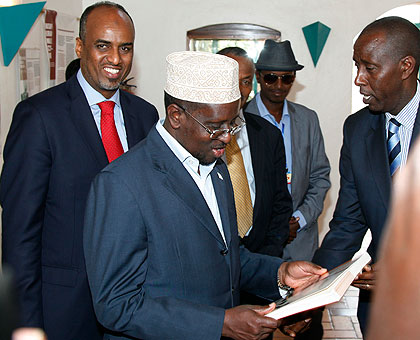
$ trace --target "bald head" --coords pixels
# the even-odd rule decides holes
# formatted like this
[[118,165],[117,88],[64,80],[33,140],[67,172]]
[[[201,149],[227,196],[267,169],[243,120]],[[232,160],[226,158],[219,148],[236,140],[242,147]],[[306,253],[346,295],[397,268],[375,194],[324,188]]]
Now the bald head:
[[407,56],[412,56],[416,61],[416,68],[418,71],[420,60],[420,32],[418,28],[408,20],[396,16],[392,16],[379,19],[373,22],[364,28],[359,37],[370,35],[375,35],[378,33],[383,33],[386,41],[386,51],[389,57],[391,57],[395,63]]
[[79,37],[83,40],[85,39],[87,22],[89,14],[94,10],[100,7],[105,7],[114,8],[121,11],[127,15],[130,20],[132,24],[134,30],[134,23],[131,17],[124,7],[119,4],[109,1],[101,1],[93,4],[85,9],[81,16],[79,26]]
[[255,68],[253,60],[249,57],[247,53],[244,49],[237,47],[227,47],[217,52],[217,53],[231,58],[237,61],[239,66],[239,86],[241,94],[241,108],[243,108],[252,90],[253,76],[254,78]]

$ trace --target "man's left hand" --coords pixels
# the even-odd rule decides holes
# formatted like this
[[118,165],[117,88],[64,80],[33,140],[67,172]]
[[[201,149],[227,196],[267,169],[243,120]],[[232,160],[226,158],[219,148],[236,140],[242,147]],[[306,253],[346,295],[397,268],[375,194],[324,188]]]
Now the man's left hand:
[[371,290],[375,289],[376,283],[376,279],[378,267],[377,263],[370,265],[366,265],[363,269],[362,273],[357,275],[355,279],[352,284],[355,287],[366,290]]
[[294,288],[295,292],[301,290],[318,281],[319,279],[327,276],[327,269],[321,267],[317,265],[310,262],[302,261],[295,261],[293,262],[285,262],[280,265],[278,272],[278,277],[280,282]]
[[298,222],[299,221],[299,217],[296,218],[292,216],[289,220],[289,235],[287,243],[291,243],[297,236],[297,230],[298,230],[300,226]]

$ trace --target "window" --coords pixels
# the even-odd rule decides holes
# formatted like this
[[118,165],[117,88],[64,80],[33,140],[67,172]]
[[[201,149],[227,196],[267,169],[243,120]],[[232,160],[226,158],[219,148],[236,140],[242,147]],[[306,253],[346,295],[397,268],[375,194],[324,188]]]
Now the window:
[[[235,23],[228,24],[220,24],[210,25],[188,31],[187,34],[187,49],[194,51],[202,51],[215,53],[224,48],[234,46],[243,48],[255,62],[257,59],[266,39],[281,41],[281,32],[267,27],[253,24]],[[257,92],[257,83],[254,79],[253,90],[250,96],[251,99]]]

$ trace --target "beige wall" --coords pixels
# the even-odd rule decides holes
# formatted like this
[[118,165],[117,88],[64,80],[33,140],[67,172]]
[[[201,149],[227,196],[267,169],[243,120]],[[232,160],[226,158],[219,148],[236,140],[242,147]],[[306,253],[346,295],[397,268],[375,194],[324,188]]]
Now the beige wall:
[[[306,67],[300,71],[289,98],[314,109],[318,112],[328,155],[332,168],[331,178],[332,188],[327,196],[325,212],[320,221],[321,235],[325,233],[334,208],[339,186],[338,164],[342,135],[341,129],[344,119],[351,113],[352,55],[352,40],[364,26],[385,12],[393,8],[415,2],[406,0],[377,0],[373,1],[359,0],[251,0],[214,0],[205,2],[197,0],[118,0],[132,14],[136,27],[135,61],[132,74],[138,87],[138,94],[157,106],[162,116],[163,110],[163,90],[165,75],[165,56],[171,52],[186,49],[186,31],[209,24],[233,22],[261,24],[282,31],[282,39],[291,40],[297,60]],[[0,142],[2,146],[9,127],[12,113],[17,100],[16,89],[16,65],[13,61],[8,67],[0,66],[0,87],[1,121]],[[301,28],[319,20],[332,29],[316,68],[313,65]],[[94,2],[85,0],[47,0],[46,8],[79,16],[84,8]],[[17,3],[34,2],[31,0],[18,0]]]
[[[10,64],[6,68],[2,62],[0,64],[0,79],[2,80],[0,84],[0,110],[1,114],[0,119],[0,150],[2,151],[4,143],[10,124],[14,108],[17,104],[18,98],[17,80],[18,76],[18,66],[15,57]],[[44,8],[56,10],[56,11],[72,15],[79,16],[83,10],[82,4],[82,0],[48,0]],[[14,5],[30,3],[35,2],[32,0],[13,0]],[[1,167],[4,158],[0,157],[0,165]],[[0,0],[0,5],[1,5],[3,0]],[[2,60],[2,55],[0,58]]]
[[[415,2],[404,0],[377,0],[373,1],[359,0],[230,0],[199,1],[195,0],[156,0],[152,1],[120,0],[132,16],[136,26],[135,62],[133,71],[138,89],[138,94],[157,106],[162,116],[163,112],[163,90],[165,75],[165,56],[171,52],[186,49],[186,31],[209,24],[233,22],[258,24],[281,30],[283,40],[287,39],[291,41],[297,60],[306,67],[300,71],[289,98],[318,111],[326,145],[326,150],[332,166],[332,187],[326,199],[326,208],[320,221],[321,237],[325,234],[336,202],[339,185],[338,163],[340,146],[342,141],[342,125],[346,117],[351,113],[352,57],[352,49],[353,39],[363,27],[385,12],[393,8]],[[313,65],[301,28],[319,20],[332,29],[316,68]],[[94,2],[83,0],[84,7]]]

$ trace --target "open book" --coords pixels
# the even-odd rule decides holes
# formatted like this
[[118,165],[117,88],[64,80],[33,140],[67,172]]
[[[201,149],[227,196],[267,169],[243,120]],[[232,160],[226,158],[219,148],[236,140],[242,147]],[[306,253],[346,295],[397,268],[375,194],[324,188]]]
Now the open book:
[[266,316],[277,319],[283,318],[297,313],[333,303],[338,302],[347,290],[356,276],[371,259],[370,255],[366,251],[359,258],[347,262],[331,270],[326,278],[315,283],[285,300],[281,299],[276,302],[277,306],[275,310],[267,314]]

